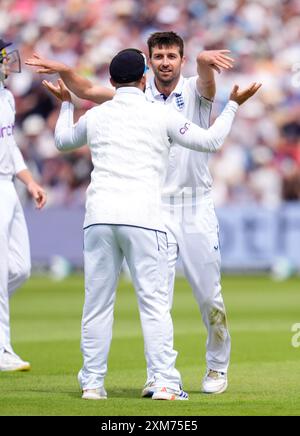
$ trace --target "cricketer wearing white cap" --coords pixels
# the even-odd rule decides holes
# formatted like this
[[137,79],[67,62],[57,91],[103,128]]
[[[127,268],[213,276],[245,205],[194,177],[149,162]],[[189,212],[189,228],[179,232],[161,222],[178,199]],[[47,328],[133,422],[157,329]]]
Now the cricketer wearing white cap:
[[[167,167],[169,151],[175,142],[193,150],[214,152],[220,148],[231,127],[239,100],[235,89],[222,114],[209,129],[205,130],[190,122],[180,114],[148,102],[143,92],[146,82],[145,73],[145,56],[136,49],[126,49],[115,56],[110,65],[111,83],[118,89],[113,100],[88,111],[73,125],[73,107],[70,101],[70,95],[61,80],[55,93],[63,102],[54,137],[59,150],[72,150],[87,143],[90,147],[94,168],[87,192],[84,231],[85,299],[82,322],[82,349],[84,361],[79,377],[84,399],[101,399],[107,396],[104,387],[104,380],[107,370],[107,360],[112,335],[113,313],[117,280],[124,256],[128,264],[137,295],[145,346],[145,356],[155,389],[152,399],[187,399],[187,394],[180,389],[181,379],[175,367],[176,353],[173,348],[173,329],[169,305],[167,255],[167,239],[162,210],[161,195]],[[243,99],[248,98],[255,92],[253,88]]]
[[33,179],[25,164],[20,151],[14,139],[15,107],[14,98],[10,91],[5,88],[4,81],[11,72],[20,72],[20,62],[18,52],[14,50],[8,53],[7,49],[11,44],[0,39],[0,101],[1,105],[0,118],[0,206],[1,210],[0,217],[0,337],[0,371],[24,371],[30,369],[30,363],[22,360],[19,356],[14,353],[11,343],[10,330],[9,299],[13,293],[30,275],[30,253],[28,233],[22,208],[14,186],[13,179],[16,175],[26,186],[29,192],[35,200],[38,208],[42,208],[46,200],[44,191]]

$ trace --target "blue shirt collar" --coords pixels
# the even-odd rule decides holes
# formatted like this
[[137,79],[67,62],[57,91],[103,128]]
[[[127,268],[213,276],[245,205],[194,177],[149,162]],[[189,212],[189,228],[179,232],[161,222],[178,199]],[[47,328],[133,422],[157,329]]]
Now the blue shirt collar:
[[[168,98],[169,98],[173,95],[177,96],[182,94],[184,82],[184,77],[181,75],[176,87],[172,92]],[[155,79],[153,76],[150,80],[150,87],[154,98],[156,98],[162,96],[162,95],[158,90],[155,83]]]

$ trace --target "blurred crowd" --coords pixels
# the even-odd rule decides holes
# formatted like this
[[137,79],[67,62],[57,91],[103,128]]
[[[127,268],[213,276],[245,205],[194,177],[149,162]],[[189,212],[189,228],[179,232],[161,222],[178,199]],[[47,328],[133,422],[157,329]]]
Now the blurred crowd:
[[[184,0],[39,0],[1,0],[0,17],[0,35],[14,42],[20,53],[23,61],[36,52],[46,57],[58,60],[76,68],[78,72],[96,83],[108,84],[108,65],[112,57],[117,51],[127,47],[137,47],[145,51],[148,36],[155,31],[175,31],[184,38],[187,61],[183,73],[188,76],[196,74],[196,56],[201,50],[229,48],[236,60],[234,70],[217,75],[217,93],[214,106],[213,117],[217,115],[223,107],[234,83],[244,86],[254,81],[262,81],[263,87],[258,96],[241,108],[232,132],[222,151],[211,159],[211,169],[214,179],[214,193],[216,205],[256,202],[271,208],[280,205],[282,201],[296,201],[300,199],[300,0]],[[84,193],[89,181],[91,166],[89,151],[85,147],[71,154],[59,154],[54,147],[53,132],[59,108],[58,102],[41,86],[41,77],[23,63],[22,74],[12,74],[8,84],[16,99],[17,108],[16,139],[30,167],[48,191],[49,205],[84,205]],[[92,105],[88,102],[77,101],[76,118]]]

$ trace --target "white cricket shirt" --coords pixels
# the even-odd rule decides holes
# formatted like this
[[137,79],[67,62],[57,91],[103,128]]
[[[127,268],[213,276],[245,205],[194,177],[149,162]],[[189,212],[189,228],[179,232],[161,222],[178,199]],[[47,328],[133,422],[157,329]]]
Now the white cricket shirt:
[[14,139],[13,132],[14,134],[15,114],[15,105],[14,98],[10,91],[6,89],[0,80],[0,179],[12,179],[14,175],[27,168],[21,153]]
[[169,151],[173,142],[195,150],[215,152],[219,149],[230,130],[238,105],[234,102],[229,102],[221,115],[209,129],[205,130],[193,124],[176,111],[171,111],[167,108],[147,101],[144,93],[137,88],[131,87],[121,87],[112,100],[91,109],[73,125],[73,104],[63,103],[55,132],[56,147],[61,150],[71,150],[87,143],[90,147],[94,169],[91,175],[91,182],[87,191],[84,227],[96,224],[108,224],[129,225],[165,231],[162,215],[161,193],[166,174]]
[[[163,201],[168,204],[171,200],[179,206],[184,201],[185,205],[189,205],[189,198],[195,202],[196,196],[196,188],[201,198],[210,194],[213,180],[209,170],[208,162],[209,164],[210,153],[199,153],[182,147],[177,144],[171,148],[167,173],[163,191]],[[198,77],[185,78],[181,76],[179,81],[173,92],[166,98],[158,91],[155,84],[154,77],[149,81],[146,90],[146,96],[148,100],[170,106],[177,112],[183,115],[194,123],[206,129],[209,127],[212,107],[212,102],[204,97],[199,95],[196,84]]]

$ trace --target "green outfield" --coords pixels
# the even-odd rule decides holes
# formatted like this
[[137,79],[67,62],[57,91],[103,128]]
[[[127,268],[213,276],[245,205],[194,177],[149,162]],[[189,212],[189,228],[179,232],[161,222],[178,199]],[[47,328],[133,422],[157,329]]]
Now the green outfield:
[[300,278],[295,278],[283,283],[276,283],[265,277],[223,277],[223,285],[232,339],[232,358],[229,376],[229,390],[220,396],[207,396],[199,392],[202,377],[204,373],[205,333],[198,310],[189,287],[184,280],[177,280],[173,315],[175,327],[175,344],[179,354],[177,364],[182,374],[185,388],[190,393],[190,401],[163,402],[140,398],[140,392],[145,379],[145,365],[143,357],[143,345],[135,297],[131,286],[122,281],[118,290],[113,339],[109,362],[109,372],[105,383],[110,398],[106,401],[85,401],[80,398],[76,375],[81,365],[81,358],[79,341],[81,312],[83,300],[83,276],[73,276],[58,284],[46,278],[33,277],[13,299],[11,305],[13,342],[16,352],[32,363],[32,371],[28,373],[0,374],[0,415],[153,415],[300,415],[300,348],[292,348],[292,325],[300,322]]

